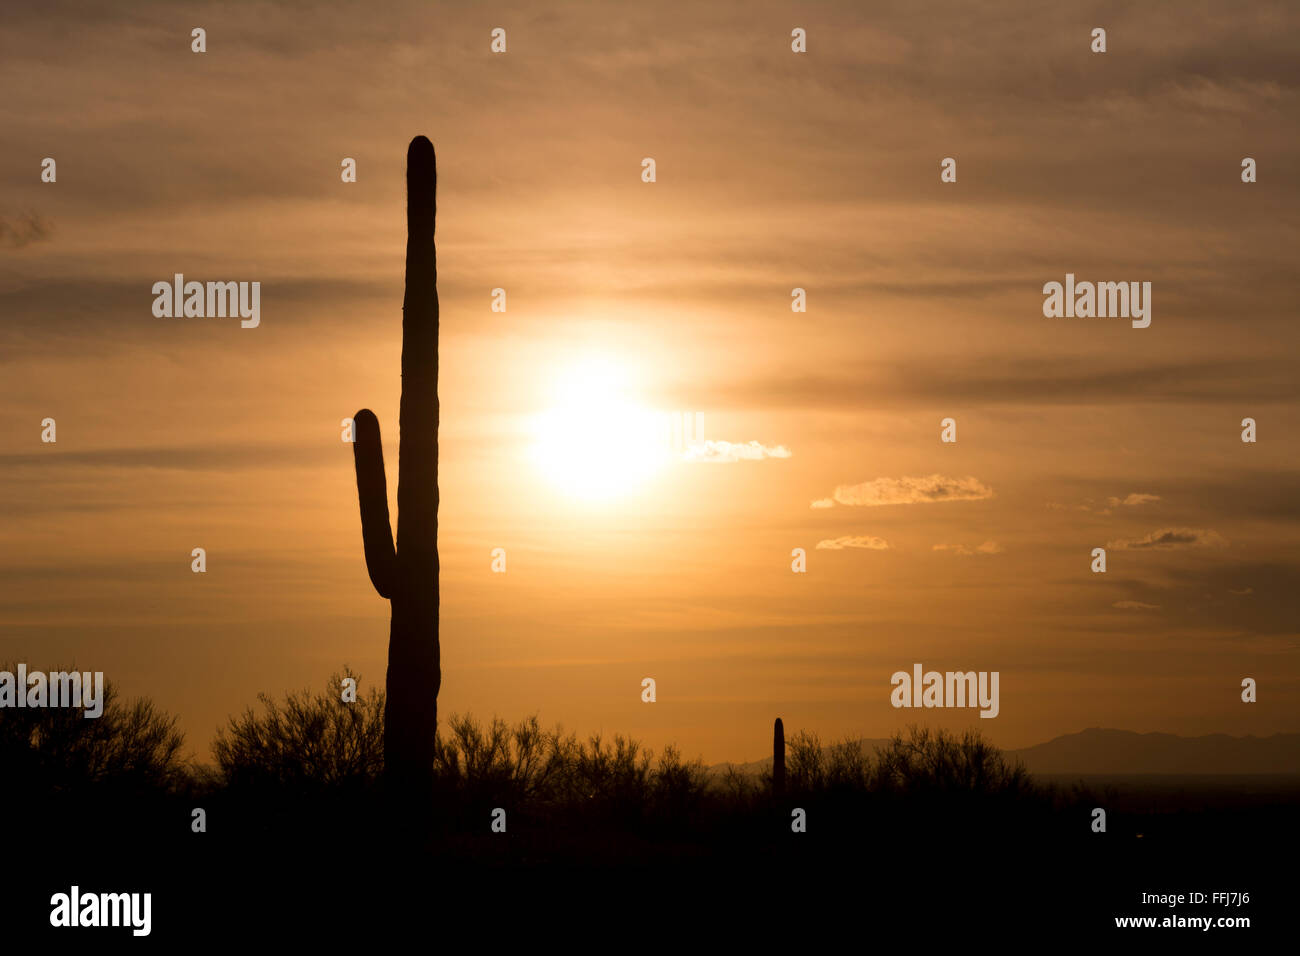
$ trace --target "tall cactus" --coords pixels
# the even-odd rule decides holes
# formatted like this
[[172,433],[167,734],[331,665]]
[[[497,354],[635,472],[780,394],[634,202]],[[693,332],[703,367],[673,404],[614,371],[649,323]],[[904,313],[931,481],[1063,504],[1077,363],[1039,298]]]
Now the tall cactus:
[[775,721],[774,728],[773,751],[773,794],[778,797],[784,795],[785,785],[785,746],[784,731],[782,719],[778,717]]
[[439,314],[435,253],[436,161],[433,146],[425,136],[417,136],[409,145],[407,157],[407,238],[399,426],[398,518],[395,549],[390,524],[384,463],[378,419],[366,408],[355,414],[354,456],[365,555],[369,577],[379,595],[392,601],[385,720],[385,777],[402,792],[412,795],[426,791],[432,779],[437,713],[437,695],[440,690],[438,512],[438,348]]

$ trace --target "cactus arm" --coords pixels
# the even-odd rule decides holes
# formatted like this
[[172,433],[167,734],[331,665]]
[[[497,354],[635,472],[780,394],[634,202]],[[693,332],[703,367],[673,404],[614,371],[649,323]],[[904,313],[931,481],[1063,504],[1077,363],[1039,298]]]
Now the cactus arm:
[[366,564],[371,581],[380,596],[387,599],[392,597],[395,572],[395,554],[390,524],[387,490],[379,423],[375,415],[369,409],[361,409],[354,417],[354,458]]

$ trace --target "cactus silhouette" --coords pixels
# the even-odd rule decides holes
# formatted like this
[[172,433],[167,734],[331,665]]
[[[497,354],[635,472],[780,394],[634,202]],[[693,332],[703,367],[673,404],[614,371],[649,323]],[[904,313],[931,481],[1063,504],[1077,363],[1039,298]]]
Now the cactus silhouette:
[[773,794],[778,797],[784,795],[785,783],[785,746],[784,731],[782,719],[777,717],[774,726],[773,751]]
[[366,408],[354,416],[354,454],[365,558],[369,576],[378,594],[391,601],[391,622],[386,681],[385,738],[385,778],[401,792],[416,796],[431,785],[437,720],[437,695],[440,690],[438,512],[438,348],[439,314],[435,253],[436,161],[433,146],[425,136],[416,136],[409,145],[407,157],[407,242],[403,307],[396,547],[390,527],[386,480],[378,418]]

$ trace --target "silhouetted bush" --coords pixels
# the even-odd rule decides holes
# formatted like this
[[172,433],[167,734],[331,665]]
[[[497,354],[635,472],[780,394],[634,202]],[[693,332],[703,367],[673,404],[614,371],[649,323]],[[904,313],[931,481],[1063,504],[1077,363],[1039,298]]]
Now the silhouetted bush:
[[536,716],[521,721],[512,728],[496,717],[485,729],[471,717],[452,714],[446,722],[448,735],[438,734],[435,763],[435,776],[445,788],[511,797],[522,800],[533,799],[550,791],[557,766],[557,736],[543,731]]
[[384,693],[374,687],[351,702],[342,701],[342,681],[349,677],[359,682],[359,677],[345,666],[343,673],[331,675],[324,693],[290,692],[280,704],[265,694],[260,694],[261,712],[249,708],[240,718],[231,718],[226,728],[219,730],[211,748],[226,783],[235,788],[279,791],[295,796],[307,791],[360,789],[368,786],[381,774],[383,763]]
[[[542,814],[578,809],[585,820],[601,819],[631,822],[647,815],[688,813],[706,793],[704,766],[700,761],[687,762],[670,746],[657,758],[635,741],[617,735],[609,742],[597,735],[584,742],[558,728],[547,732],[534,715],[511,725],[497,717],[483,725],[471,715],[452,714],[437,737],[434,772],[439,802],[480,808],[490,803]],[[218,732],[213,748],[223,780],[233,790],[262,790],[294,796],[368,787],[378,782],[383,768],[384,693],[373,688],[350,704],[341,700],[342,679],[354,673],[333,674],[325,691],[288,693],[281,703],[260,694],[261,709],[249,709]]]
[[684,762],[676,749],[668,746],[657,760],[637,742],[617,735],[609,742],[594,734],[586,743],[560,730],[544,731],[535,715],[510,726],[496,717],[484,728],[470,715],[452,715],[447,722],[448,735],[439,734],[435,775],[441,794],[479,805],[487,801],[521,808],[526,812],[551,814],[578,811],[586,822],[597,820],[630,824],[650,816],[688,812],[704,797],[705,771],[702,762]]
[[[81,707],[0,708],[0,759],[6,796],[70,794],[92,790],[100,797],[171,793],[188,785],[188,765],[181,755],[185,736],[176,728],[177,718],[162,711],[148,698],[124,701],[112,681],[104,681],[102,715],[88,719]],[[15,671],[13,664],[2,664],[0,670]]]
[[803,794],[819,792],[824,789],[827,777],[827,753],[816,734],[805,731],[800,731],[788,740],[787,773],[787,785],[791,794]]
[[[452,714],[441,723],[434,748],[433,801],[426,814],[417,807],[398,813],[403,821],[422,820],[449,838],[470,839],[487,832],[492,808],[507,808],[510,832],[545,842],[539,853],[601,854],[608,850],[597,834],[617,834],[643,852],[642,847],[728,845],[744,848],[788,834],[791,808],[802,807],[822,830],[853,839],[878,832],[883,820],[896,832],[904,821],[944,830],[977,817],[1007,834],[1033,829],[1051,798],[1035,786],[1023,766],[1008,764],[998,750],[973,731],[960,735],[913,727],[876,754],[851,738],[825,747],[814,733],[798,732],[787,743],[787,792],[779,800],[772,791],[772,774],[745,774],[733,768],[711,781],[701,760],[687,761],[671,746],[656,755],[631,738],[594,735],[584,740],[559,728],[545,730],[535,715],[511,724],[497,717],[483,723],[469,714]],[[280,703],[262,694],[260,708],[231,719],[213,744],[223,784],[220,800],[232,800],[231,813],[251,813],[246,825],[311,831],[326,817],[341,823],[340,813],[353,813],[358,825],[384,815],[368,797],[379,792],[383,767],[384,692],[373,688],[350,704],[341,701],[342,677],[353,674],[333,675],[323,693],[288,693]],[[494,841],[465,853],[506,853],[510,841]],[[255,802],[238,797],[256,790]],[[348,794],[368,796],[350,803]]]
[[970,794],[1007,797],[1029,796],[1034,789],[1029,773],[1022,764],[1009,765],[999,750],[974,731],[967,731],[960,738],[943,730],[934,731],[913,726],[905,739],[901,733],[895,735],[888,747],[879,752],[873,776],[877,790],[911,797]]

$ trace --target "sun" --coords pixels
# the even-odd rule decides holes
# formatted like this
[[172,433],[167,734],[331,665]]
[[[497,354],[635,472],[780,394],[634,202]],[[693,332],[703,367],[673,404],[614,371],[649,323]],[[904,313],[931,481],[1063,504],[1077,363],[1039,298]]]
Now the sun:
[[606,501],[636,492],[659,471],[669,457],[662,436],[662,416],[637,401],[632,394],[632,377],[627,366],[607,359],[595,358],[576,362],[558,375],[553,389],[554,405],[532,418],[532,457],[537,468],[556,489],[571,498],[586,502]]

